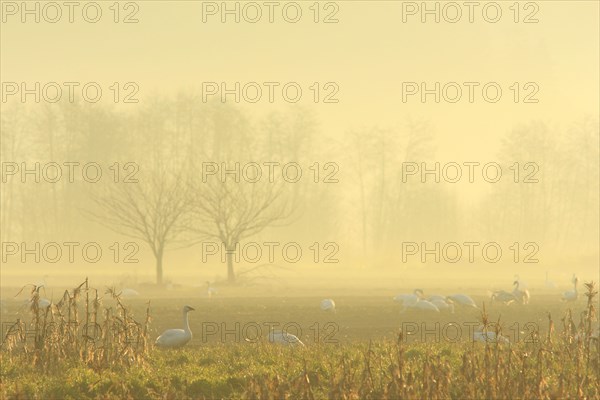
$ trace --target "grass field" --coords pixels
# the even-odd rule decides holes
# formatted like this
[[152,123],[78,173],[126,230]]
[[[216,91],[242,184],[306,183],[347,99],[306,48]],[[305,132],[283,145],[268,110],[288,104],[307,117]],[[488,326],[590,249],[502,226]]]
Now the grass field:
[[[321,297],[308,297],[295,294],[265,297],[258,294],[237,293],[232,289],[211,299],[186,290],[153,294],[149,305],[147,298],[115,299],[109,295],[94,309],[95,291],[84,288],[47,314],[42,310],[25,308],[17,301],[6,304],[3,316],[3,344],[0,369],[2,398],[61,399],[111,398],[156,399],[217,398],[407,398],[504,399],[523,398],[562,399],[569,398],[594,399],[600,396],[600,364],[598,340],[579,340],[597,321],[586,317],[590,307],[583,292],[576,303],[561,303],[560,292],[537,290],[529,305],[511,305],[489,304],[489,297],[484,291],[472,296],[479,305],[486,304],[486,309],[457,309],[454,314],[424,315],[416,311],[402,313],[390,296],[353,292],[336,296],[337,313],[325,313],[318,308]],[[183,349],[157,349],[151,343],[164,329],[182,327],[181,308],[185,303],[197,308],[190,315],[190,324],[194,337]],[[267,336],[270,325],[300,336],[306,347],[289,347],[268,343]],[[475,343],[470,339],[483,323],[493,332],[498,325],[511,344]],[[10,330],[16,317],[28,322],[20,332]],[[81,328],[92,321],[102,328],[91,333]]]

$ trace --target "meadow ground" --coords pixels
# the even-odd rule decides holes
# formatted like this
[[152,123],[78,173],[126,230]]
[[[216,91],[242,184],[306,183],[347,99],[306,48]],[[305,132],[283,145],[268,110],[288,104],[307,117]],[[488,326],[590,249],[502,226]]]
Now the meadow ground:
[[[600,398],[600,365],[598,340],[578,340],[577,331],[585,331],[587,303],[583,293],[577,302],[561,303],[560,292],[539,290],[528,305],[489,304],[487,292],[472,295],[479,305],[486,304],[486,313],[475,309],[457,309],[454,314],[426,315],[415,311],[402,313],[389,294],[359,293],[338,293],[335,297],[337,312],[329,313],[319,310],[320,297],[307,297],[297,293],[274,296],[247,295],[230,291],[211,299],[194,291],[182,291],[153,293],[150,302],[143,296],[120,300],[127,315],[120,315],[117,300],[106,297],[94,320],[111,335],[116,344],[108,345],[106,332],[97,329],[82,341],[84,321],[92,312],[86,307],[84,291],[77,302],[80,327],[59,331],[72,337],[68,340],[36,333],[31,311],[15,301],[8,304],[3,314],[0,391],[2,398],[63,399],[110,398],[178,399],[187,398],[454,398],[459,399],[508,398]],[[190,315],[190,324],[194,337],[185,348],[176,350],[155,349],[151,344],[162,330],[182,327],[181,307],[187,303],[196,308]],[[472,343],[473,330],[479,330],[484,319],[493,332],[497,322],[510,344]],[[306,347],[289,348],[268,343],[267,336],[270,325],[300,336]],[[25,346],[9,333],[16,317],[33,323],[24,327]],[[118,320],[128,321],[135,331],[117,343]],[[102,311],[109,307],[114,308],[115,319],[108,324]],[[146,325],[146,313],[149,306],[151,319]]]

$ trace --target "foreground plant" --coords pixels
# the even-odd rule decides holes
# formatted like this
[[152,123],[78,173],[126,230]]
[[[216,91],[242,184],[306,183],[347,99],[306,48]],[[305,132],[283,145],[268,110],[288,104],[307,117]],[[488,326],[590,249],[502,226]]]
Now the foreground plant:
[[90,287],[87,279],[71,291],[66,290],[59,301],[46,307],[39,307],[39,287],[34,286],[31,292],[29,307],[31,319],[26,321],[19,319],[9,327],[1,345],[3,362],[24,362],[31,363],[46,372],[62,366],[68,361],[78,361],[91,368],[98,370],[120,365],[142,364],[147,356],[150,318],[149,307],[147,308],[145,321],[141,323],[136,320],[131,312],[121,301],[120,294],[113,289],[108,289],[106,293],[116,302],[116,307],[103,307],[97,290]]

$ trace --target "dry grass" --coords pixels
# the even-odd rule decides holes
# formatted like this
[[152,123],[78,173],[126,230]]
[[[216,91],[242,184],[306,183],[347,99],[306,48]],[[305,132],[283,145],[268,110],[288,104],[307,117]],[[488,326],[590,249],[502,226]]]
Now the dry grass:
[[9,328],[2,343],[2,361],[6,363],[26,362],[32,364],[41,371],[48,372],[55,368],[60,368],[67,362],[78,361],[92,369],[99,370],[119,365],[136,365],[143,364],[148,354],[148,330],[150,318],[148,307],[144,323],[138,322],[121,300],[119,294],[113,289],[107,289],[106,294],[116,302],[116,307],[102,307],[102,302],[97,290],[90,287],[87,279],[71,291],[65,291],[61,299],[47,307],[40,307],[40,287],[33,286],[30,294],[29,309],[31,318],[28,322],[19,319]]

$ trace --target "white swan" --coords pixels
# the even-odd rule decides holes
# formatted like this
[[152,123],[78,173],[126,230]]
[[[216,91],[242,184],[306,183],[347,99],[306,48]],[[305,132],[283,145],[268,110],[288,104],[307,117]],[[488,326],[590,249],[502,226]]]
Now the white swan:
[[509,343],[509,339],[507,337],[500,335],[496,335],[496,332],[492,331],[485,331],[481,330],[479,331],[475,331],[473,335],[473,341],[477,342],[481,342],[496,343],[496,342],[503,343]]
[[530,295],[528,290],[520,288],[521,284],[517,279],[513,284],[515,287],[513,291],[513,294],[515,297],[520,303],[525,305],[529,303]]
[[430,296],[427,300],[437,307],[440,312],[447,312],[454,313],[455,309],[454,303],[449,300],[446,300],[443,296],[439,296],[435,295],[437,296]]
[[218,292],[217,288],[213,287],[209,281],[206,281],[207,289],[207,296],[210,298],[214,297],[213,296],[218,294]]
[[420,298],[417,302],[407,307],[405,307],[400,311],[403,312],[407,310],[407,309],[416,310],[427,312],[435,312],[439,313],[440,311],[436,305],[429,301],[421,299]]
[[478,308],[476,304],[473,299],[469,296],[464,294],[455,294],[453,295],[447,296],[447,299],[449,299],[454,303],[459,305],[463,307],[467,307]]
[[572,279],[572,282],[575,288],[571,291],[567,291],[563,293],[562,300],[565,301],[571,302],[572,301],[576,301],[578,297],[577,285],[578,283],[578,278],[574,275]]
[[195,309],[187,305],[183,307],[183,319],[184,329],[170,329],[163,332],[156,340],[155,345],[159,347],[168,348],[176,348],[181,347],[188,343],[192,338],[192,333],[190,329],[189,324],[188,311],[194,311]]
[[[36,286],[34,290],[37,294],[38,299],[37,302],[38,308],[44,310],[47,308],[52,304],[51,300],[39,296],[39,293],[40,289],[45,289],[43,285],[39,286]],[[33,305],[33,301],[34,300],[30,299],[25,301],[25,304],[31,307]]]
[[[51,300],[44,298],[39,298],[37,302],[38,307],[40,311],[45,312],[45,311],[51,304]],[[27,299],[29,300],[24,300],[22,304],[23,304],[19,310],[20,312],[24,309],[29,309],[33,311],[32,309],[33,305],[33,300],[31,299]]]
[[137,297],[139,296],[139,292],[133,289],[129,288],[124,288],[120,293],[120,294],[122,297],[127,298]]
[[432,303],[424,299],[423,293],[423,289],[415,289],[413,294],[404,294],[398,295],[394,297],[394,301],[398,302],[402,305],[401,314],[410,309],[425,311],[439,312],[439,309]]
[[397,295],[392,299],[396,302],[400,303],[405,308],[415,304],[418,300],[422,298],[423,292],[421,289],[415,289],[413,293],[414,294],[401,294]]
[[321,310],[325,311],[334,312],[336,311],[336,307],[335,303],[333,299],[325,299],[321,301],[320,306]]
[[503,290],[497,290],[492,293],[491,298],[492,301],[500,302],[506,305],[508,305],[512,303],[517,301],[517,299],[514,294]]
[[[454,304],[449,300],[445,297],[441,295],[429,295],[425,300],[430,303],[434,305],[440,312],[449,312],[454,313]],[[427,307],[430,308],[432,307]]]
[[528,284],[520,279],[519,275],[515,273],[513,281],[518,281],[521,289],[523,290],[528,289]]
[[41,298],[38,300],[38,304],[39,308],[44,309],[50,306],[51,302],[51,301],[45,298]]
[[304,343],[296,336],[292,334],[285,332],[276,332],[272,330],[269,334],[268,339],[271,343],[285,346],[289,346],[293,347],[297,346],[301,347],[305,347]]

